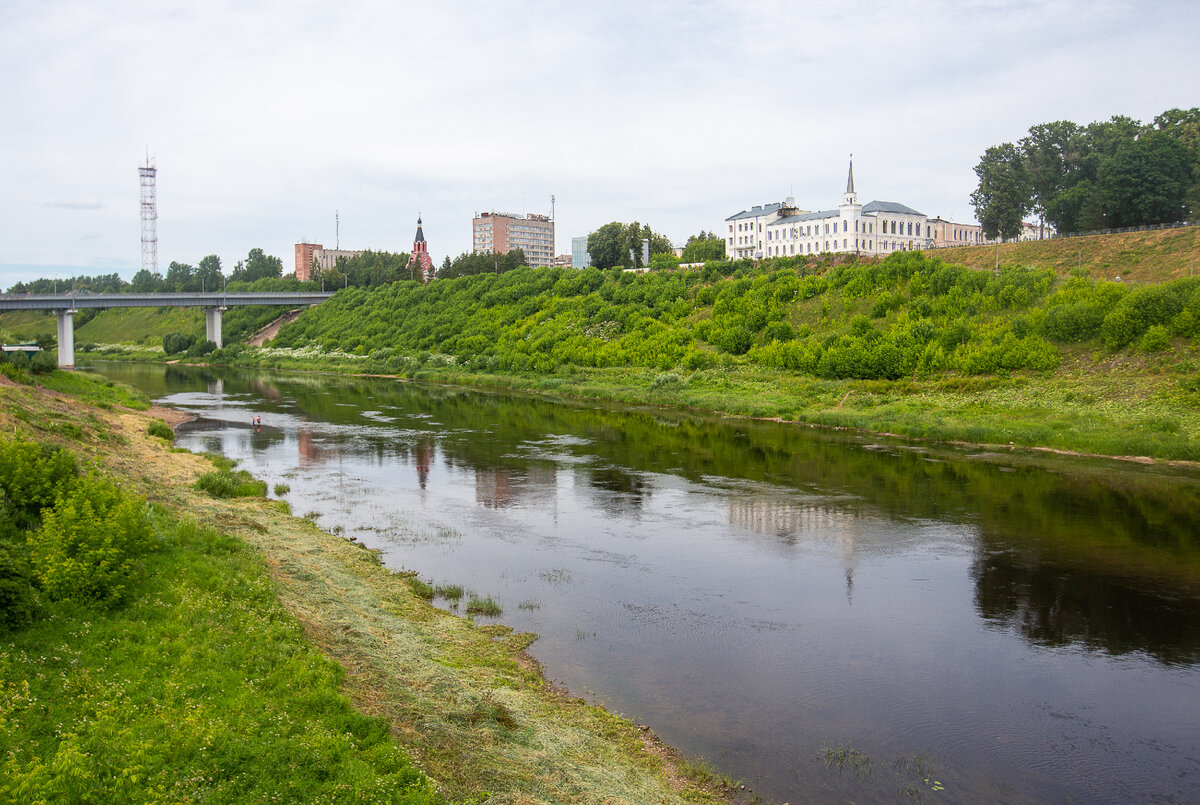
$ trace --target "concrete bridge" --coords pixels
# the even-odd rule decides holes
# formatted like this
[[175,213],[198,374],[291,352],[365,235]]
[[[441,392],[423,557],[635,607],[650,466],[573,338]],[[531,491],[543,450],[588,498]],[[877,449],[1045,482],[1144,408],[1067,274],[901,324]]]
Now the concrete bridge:
[[206,327],[206,338],[221,347],[223,343],[221,335],[221,313],[230,306],[263,305],[297,306],[302,305],[315,306],[332,296],[333,292],[248,292],[232,293],[217,292],[213,293],[141,293],[107,294],[0,295],[0,312],[12,310],[53,310],[58,318],[58,365],[62,368],[72,368],[74,364],[73,316],[80,309],[91,308],[154,307],[201,307],[205,309]]

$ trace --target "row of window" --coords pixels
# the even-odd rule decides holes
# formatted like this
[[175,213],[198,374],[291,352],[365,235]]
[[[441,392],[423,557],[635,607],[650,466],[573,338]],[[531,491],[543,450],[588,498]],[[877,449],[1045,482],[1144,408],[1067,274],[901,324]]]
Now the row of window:
[[[811,254],[831,251],[831,241],[825,240],[823,244],[810,242],[802,244],[791,244],[768,247],[766,252],[767,256],[788,256],[798,254]],[[918,246],[912,241],[905,242],[895,241],[885,241],[881,243],[881,251],[911,250]],[[856,238],[854,250],[874,251],[873,240],[868,240],[865,244]],[[849,250],[848,242],[849,238],[842,239],[840,249]],[[836,252],[839,248],[837,241],[832,240],[832,250]]]

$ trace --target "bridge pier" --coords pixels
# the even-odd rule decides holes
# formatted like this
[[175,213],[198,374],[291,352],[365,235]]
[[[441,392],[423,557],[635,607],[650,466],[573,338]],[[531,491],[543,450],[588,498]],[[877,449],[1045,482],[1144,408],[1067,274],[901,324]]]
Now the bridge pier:
[[206,339],[216,344],[217,348],[223,347],[222,334],[222,314],[227,308],[223,306],[219,307],[208,307],[204,308],[206,320]]
[[57,320],[58,364],[59,368],[68,369],[74,368],[73,316],[78,311],[73,309],[56,310]]

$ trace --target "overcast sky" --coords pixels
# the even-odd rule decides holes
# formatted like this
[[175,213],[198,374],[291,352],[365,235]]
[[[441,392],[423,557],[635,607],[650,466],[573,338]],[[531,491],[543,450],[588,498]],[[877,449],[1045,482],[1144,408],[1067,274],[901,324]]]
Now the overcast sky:
[[249,0],[230,2],[0,0],[0,287],[33,277],[117,272],[128,279],[141,267],[138,168],[150,153],[158,168],[158,269],[217,253],[227,272],[255,246],[280,257],[291,272],[294,243],[307,239],[333,247],[338,213],[341,248],[408,251],[419,213],[435,263],[470,249],[472,216],[485,210],[550,213],[550,195],[556,195],[557,253],[570,252],[570,240],[610,221],[642,221],[679,243],[742,209],[792,195],[803,209],[829,209],[840,201],[851,151],[860,201],[891,200],[956,221],[973,221],[974,166],[987,146],[1019,139],[1032,124],[1062,119],[1085,123],[1124,114],[1147,122],[1167,108],[1200,106],[1200,2],[1005,0],[674,2],[429,2]]

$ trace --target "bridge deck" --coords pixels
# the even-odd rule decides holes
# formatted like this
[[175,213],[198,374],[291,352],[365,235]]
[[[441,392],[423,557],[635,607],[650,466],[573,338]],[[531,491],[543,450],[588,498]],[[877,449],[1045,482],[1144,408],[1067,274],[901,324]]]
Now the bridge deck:
[[331,297],[333,292],[240,292],[236,293],[139,293],[117,294],[58,294],[26,295],[0,294],[0,310],[65,310],[93,308],[154,307],[225,307],[251,305],[315,305]]

